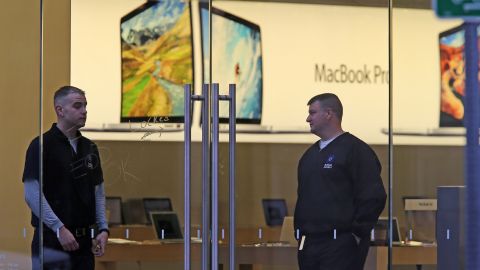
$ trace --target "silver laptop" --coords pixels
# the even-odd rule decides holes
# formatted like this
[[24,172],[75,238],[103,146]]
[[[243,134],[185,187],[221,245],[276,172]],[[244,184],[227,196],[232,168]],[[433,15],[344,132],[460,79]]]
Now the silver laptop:
[[429,133],[430,135],[445,136],[465,136],[466,134],[466,129],[463,127],[438,127],[440,128],[435,128],[429,129]]
[[[258,133],[284,134],[310,134],[311,132],[310,127],[306,125],[304,126],[275,126],[263,125],[241,124],[237,124],[236,129],[238,133],[249,133],[253,134]],[[220,132],[225,133],[229,131],[229,127],[228,124],[220,124]]]
[[293,216],[285,216],[281,229],[280,240],[282,242],[288,243],[293,246],[299,245],[295,237],[294,224],[294,220]]
[[[421,135],[425,136],[429,135],[430,130],[427,128],[397,128],[393,127],[391,131],[393,135],[407,135],[416,136]],[[389,133],[389,129],[387,128],[382,128],[381,131],[382,133],[387,135]]]
[[[373,234],[371,238],[371,241],[375,243],[375,245],[388,245],[388,217],[380,217],[377,223],[374,227]],[[392,233],[392,245],[400,245],[402,244],[400,234],[399,226],[397,217],[392,217],[392,226],[393,224]]]
[[[271,128],[272,127],[263,125],[257,124],[236,124],[236,132],[239,133],[270,133]],[[220,125],[219,123],[219,131],[222,133],[228,133],[229,131],[229,125],[225,123],[221,123]]]
[[[418,135],[425,136],[466,136],[466,129],[463,127],[438,127],[434,128],[392,128],[392,135],[403,135],[420,136]],[[388,134],[388,128],[382,128],[381,131],[384,134]]]
[[[183,131],[184,123],[170,123],[148,122],[143,122],[119,123],[111,123],[103,124],[103,131],[106,132],[170,132]],[[82,130],[88,130],[88,127],[87,127]]]

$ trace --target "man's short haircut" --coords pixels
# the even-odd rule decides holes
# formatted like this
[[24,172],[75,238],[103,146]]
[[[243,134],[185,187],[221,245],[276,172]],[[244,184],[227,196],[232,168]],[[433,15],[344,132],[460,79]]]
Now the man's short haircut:
[[340,121],[342,120],[343,112],[343,107],[341,102],[337,95],[336,95],[332,93],[322,93],[324,94],[320,94],[313,97],[308,101],[307,105],[311,105],[313,103],[317,101],[319,101],[323,107],[331,109],[336,115]]
[[56,90],[56,91],[54,95],[54,105],[57,105],[59,101],[68,95],[72,93],[76,93],[85,96],[85,92],[82,90],[76,87],[72,86],[63,86]]

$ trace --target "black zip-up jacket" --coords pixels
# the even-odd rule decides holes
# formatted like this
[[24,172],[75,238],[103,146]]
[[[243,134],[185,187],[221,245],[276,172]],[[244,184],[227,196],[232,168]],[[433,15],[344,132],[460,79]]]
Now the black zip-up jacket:
[[381,165],[375,153],[365,142],[347,132],[336,138],[320,151],[319,141],[309,147],[299,161],[298,170],[298,194],[294,217],[295,229],[299,229],[301,235],[329,233],[335,229],[340,232],[349,231],[362,238],[369,235],[385,205],[386,195],[381,176]]

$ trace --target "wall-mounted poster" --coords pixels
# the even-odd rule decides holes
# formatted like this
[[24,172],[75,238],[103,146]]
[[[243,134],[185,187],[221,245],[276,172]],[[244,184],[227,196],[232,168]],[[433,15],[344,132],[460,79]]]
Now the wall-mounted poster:
[[[212,7],[212,32],[211,36],[212,44],[212,77],[209,76],[209,62],[210,56],[209,47],[209,21],[208,6],[202,3],[200,6],[202,36],[203,74],[204,81],[208,82],[219,83],[221,92],[228,95],[228,85],[232,83],[236,84],[236,107],[237,123],[245,123],[260,124],[262,115],[263,75],[263,70],[261,36],[260,27],[256,24],[219,9]],[[228,122],[228,115],[229,109],[226,102],[221,102],[219,108],[220,122]]]
[[[464,127],[464,109],[465,87],[465,55],[464,51],[465,43],[465,34],[464,25],[459,26],[443,32],[439,34],[440,57],[441,83],[440,127]],[[479,34],[479,28],[477,28],[477,37]]]
[[149,1],[121,18],[121,78],[122,82],[121,92],[121,122],[134,122],[147,121],[156,116],[162,122],[184,122],[184,84],[193,84],[193,55],[191,13],[190,4],[179,0],[166,0],[164,1]]

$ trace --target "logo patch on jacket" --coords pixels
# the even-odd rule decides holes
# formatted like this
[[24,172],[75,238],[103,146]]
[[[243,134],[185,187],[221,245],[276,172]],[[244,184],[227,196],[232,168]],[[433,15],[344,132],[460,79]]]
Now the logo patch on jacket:
[[79,179],[85,176],[91,171],[97,168],[100,164],[99,159],[95,154],[91,153],[82,158],[79,159],[70,164],[74,179]]
[[325,169],[329,169],[333,167],[334,157],[333,153],[332,155],[330,155],[327,159],[326,164],[325,162],[323,168]]

